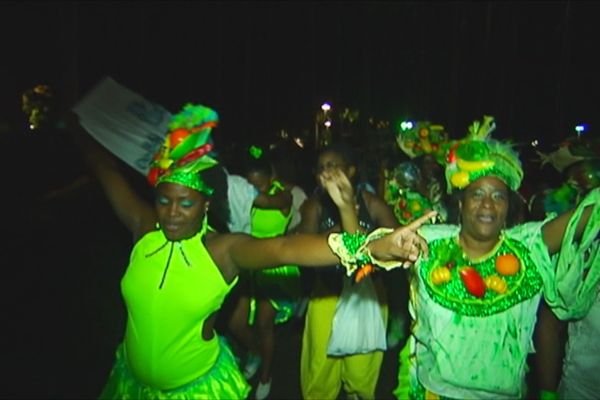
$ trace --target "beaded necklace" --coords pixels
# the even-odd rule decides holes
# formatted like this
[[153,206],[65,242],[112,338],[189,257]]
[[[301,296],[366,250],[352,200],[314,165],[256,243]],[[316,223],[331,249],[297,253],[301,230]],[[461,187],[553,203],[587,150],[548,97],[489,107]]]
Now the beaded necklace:
[[515,305],[536,295],[542,289],[542,280],[537,268],[529,257],[529,249],[520,242],[506,237],[502,234],[496,246],[488,254],[471,260],[463,251],[459,243],[458,236],[432,241],[429,245],[430,257],[421,263],[418,272],[429,294],[435,302],[459,314],[467,316],[489,316],[506,310]]

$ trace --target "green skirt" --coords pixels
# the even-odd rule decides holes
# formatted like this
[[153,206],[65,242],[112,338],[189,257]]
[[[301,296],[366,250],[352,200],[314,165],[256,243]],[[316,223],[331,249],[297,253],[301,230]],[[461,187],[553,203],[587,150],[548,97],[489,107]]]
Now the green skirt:
[[229,400],[246,399],[251,389],[245,378],[244,378],[230,349],[223,338],[219,338],[221,351],[215,364],[210,371],[191,382],[180,387],[168,390],[156,389],[138,381],[132,374],[128,367],[125,359],[123,345],[119,345],[116,354],[116,361],[108,380],[99,398],[104,399],[171,399],[175,400],[194,399],[223,399]]

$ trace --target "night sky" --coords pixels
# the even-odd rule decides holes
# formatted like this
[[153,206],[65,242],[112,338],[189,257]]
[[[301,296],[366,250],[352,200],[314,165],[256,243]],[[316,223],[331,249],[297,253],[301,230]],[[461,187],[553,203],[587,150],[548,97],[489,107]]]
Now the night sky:
[[268,139],[282,128],[294,134],[312,131],[316,112],[324,101],[330,101],[334,108],[350,107],[359,109],[364,122],[368,116],[392,121],[401,118],[424,119],[443,124],[453,136],[462,136],[470,123],[484,114],[495,115],[498,127],[495,135],[522,141],[564,137],[572,134],[575,123],[588,122],[592,135],[596,128],[599,83],[597,53],[600,37],[597,26],[600,8],[597,2],[534,1],[422,2],[174,2],[1,2],[0,31],[3,52],[0,81],[3,119],[13,122],[19,119],[18,93],[38,83],[49,83],[70,102],[75,101],[105,75],[175,112],[186,102],[199,102],[213,107],[220,113],[223,138]]

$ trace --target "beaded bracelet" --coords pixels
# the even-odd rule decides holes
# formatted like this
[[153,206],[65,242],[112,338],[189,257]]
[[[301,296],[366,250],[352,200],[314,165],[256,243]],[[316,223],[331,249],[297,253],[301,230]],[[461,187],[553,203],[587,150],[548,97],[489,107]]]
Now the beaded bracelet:
[[328,243],[333,252],[340,258],[340,262],[346,269],[347,276],[351,276],[356,270],[370,264],[374,264],[387,270],[401,266],[403,262],[393,261],[384,261],[376,259],[371,253],[368,247],[369,243],[382,237],[393,231],[393,229],[387,228],[380,228],[367,235],[361,232],[357,232],[352,234],[346,232],[329,234]]

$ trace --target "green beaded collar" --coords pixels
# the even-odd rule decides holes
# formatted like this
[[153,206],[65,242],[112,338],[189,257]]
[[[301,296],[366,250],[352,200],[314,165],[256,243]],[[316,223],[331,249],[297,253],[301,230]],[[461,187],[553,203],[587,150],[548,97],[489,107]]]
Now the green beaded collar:
[[[535,296],[542,289],[542,280],[537,268],[528,255],[529,250],[523,244],[502,235],[496,248],[488,256],[475,260],[470,260],[463,252],[458,242],[458,237],[435,240],[429,243],[430,258],[420,263],[419,273],[429,294],[435,302],[459,314],[467,316],[482,317],[500,313],[519,303]],[[510,255],[502,259],[508,258],[514,261],[518,260],[518,270],[512,274],[503,274],[504,269],[497,270],[496,259],[503,255]],[[473,278],[479,282],[482,291],[479,295],[470,293],[466,280]],[[468,274],[469,278],[461,274],[462,269],[469,266],[473,268]]]

